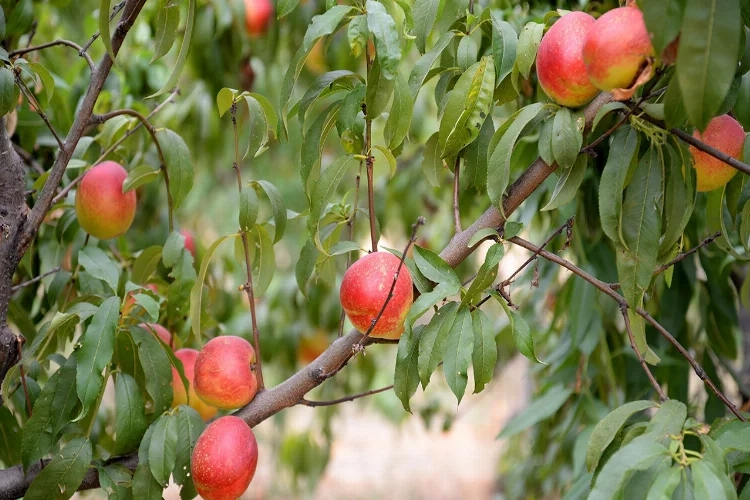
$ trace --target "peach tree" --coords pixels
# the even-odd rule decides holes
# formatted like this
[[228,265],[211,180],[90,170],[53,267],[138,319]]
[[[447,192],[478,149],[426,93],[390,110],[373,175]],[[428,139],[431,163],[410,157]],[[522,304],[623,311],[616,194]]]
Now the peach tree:
[[[544,2],[429,0],[307,1],[103,0],[96,2],[0,0],[0,463],[0,498],[69,498],[78,490],[100,488],[113,498],[160,498],[171,477],[183,498],[236,498],[251,483],[257,462],[263,462],[252,428],[296,405],[318,408],[320,440],[289,434],[278,448],[279,463],[314,479],[329,456],[336,404],[373,396],[393,420],[420,417],[450,426],[456,411],[433,397],[443,384],[459,403],[485,389],[513,356],[529,358],[530,405],[497,429],[509,446],[497,470],[508,498],[750,498],[750,400],[747,325],[740,320],[750,304],[746,262],[750,254],[750,140],[750,3],[746,0],[651,0],[639,2]],[[234,355],[207,352],[223,340],[234,346]],[[204,230],[196,235],[188,221],[202,221]]]

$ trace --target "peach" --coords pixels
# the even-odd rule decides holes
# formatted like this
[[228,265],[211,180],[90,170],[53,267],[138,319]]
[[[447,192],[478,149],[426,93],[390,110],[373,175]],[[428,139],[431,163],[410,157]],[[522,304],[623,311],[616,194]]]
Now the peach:
[[180,233],[185,239],[184,248],[189,251],[194,259],[196,256],[196,246],[195,239],[193,234],[191,230],[185,229],[181,229]]
[[136,191],[122,192],[123,183],[128,175],[127,171],[120,165],[112,161],[105,161],[93,167],[85,174],[78,187],[75,200],[75,207],[78,220],[82,229],[92,236],[104,240],[113,238],[124,234],[132,224],[135,215],[136,205]]
[[582,12],[572,12],[560,18],[547,32],[542,39],[538,50],[536,66],[539,82],[546,94],[560,105],[571,107],[579,107],[590,101],[599,91],[589,80],[583,59],[582,50],[585,37],[595,20],[592,16]]
[[[349,267],[344,275],[340,289],[340,302],[346,314],[356,329],[363,333],[367,332],[372,322],[378,315],[389,294],[400,259],[389,252],[373,252],[361,258]],[[401,267],[391,299],[370,335],[375,338],[399,339],[404,330],[404,321],[413,301],[412,280],[406,265]]]
[[252,36],[257,36],[262,35],[267,31],[274,9],[272,2],[269,0],[244,0],[246,26],[248,33]]
[[191,462],[191,472],[197,492],[204,500],[234,500],[240,497],[247,489],[254,476],[258,460],[258,446],[253,432],[243,420],[234,416],[223,416],[208,425],[199,437],[193,450]]
[[[122,308],[123,314],[127,314],[136,304],[136,300],[133,296],[140,292],[139,290],[134,290],[127,293]],[[148,284],[144,287],[158,294],[158,290],[155,284]]]
[[173,398],[172,408],[183,404],[187,404],[198,412],[204,420],[208,420],[214,417],[219,410],[205,403],[196,395],[194,387],[194,366],[199,353],[196,349],[183,348],[175,352],[175,355],[183,364],[184,373],[189,383],[189,390],[186,394],[184,385],[176,369],[172,367],[172,376]]
[[328,336],[324,331],[319,330],[314,334],[301,337],[299,341],[298,350],[298,359],[301,364],[308,364],[315,360],[326,350],[330,343]]
[[[693,137],[737,159],[741,158],[745,137],[745,133],[741,125],[733,118],[726,114],[714,118],[710,121],[705,131],[701,133],[697,130],[693,133]],[[696,171],[697,183],[697,191],[701,192],[710,191],[721,187],[728,183],[737,172],[734,168],[708,154],[690,145],[690,151],[693,157],[693,165]]]
[[236,409],[246,405],[253,399],[258,390],[258,385],[256,377],[253,371],[253,365],[256,359],[254,349],[248,341],[240,337],[232,336],[222,336],[212,339],[203,346],[195,362],[194,375],[195,393],[206,403],[221,409]]
[[607,12],[597,19],[590,28],[585,38],[582,53],[587,73],[591,83],[601,90],[607,91],[630,88],[635,84],[640,74],[655,54],[641,11],[635,7],[620,7]]

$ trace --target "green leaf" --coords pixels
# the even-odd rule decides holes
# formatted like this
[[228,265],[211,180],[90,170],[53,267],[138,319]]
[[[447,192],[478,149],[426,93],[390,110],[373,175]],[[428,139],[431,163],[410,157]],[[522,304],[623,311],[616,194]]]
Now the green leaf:
[[299,288],[303,295],[307,297],[306,286],[313,273],[317,259],[318,251],[314,241],[312,240],[308,240],[302,249],[299,258],[295,267],[295,277]]
[[109,286],[112,291],[116,293],[119,279],[119,270],[117,265],[98,247],[87,245],[78,253],[78,261],[85,271],[95,278],[103,281]]
[[415,245],[413,254],[416,265],[422,274],[427,278],[436,283],[445,283],[451,285],[460,286],[460,281],[454,270],[438,255],[428,249]]
[[[722,482],[714,470],[703,460],[697,460],[690,465],[695,494],[695,498],[718,498],[719,492],[723,492]],[[736,494],[732,488],[733,497],[736,498]],[[725,496],[723,498],[733,498]]]
[[34,479],[23,497],[30,500],[48,500],[52,498],[58,500],[71,498],[82,483],[92,458],[92,446],[87,438],[76,438],[71,441],[57,454],[51,460]]
[[558,165],[564,169],[573,166],[578,157],[582,142],[582,133],[576,125],[573,114],[567,107],[561,107],[554,116],[552,129],[551,142],[552,151],[554,158]]
[[385,76],[381,67],[381,60],[379,56],[374,60],[368,75],[366,94],[365,98],[367,115],[368,118],[374,119],[380,116],[386,108],[394,89],[395,83],[395,74],[390,79]]
[[168,414],[163,414],[155,423],[148,450],[148,462],[153,476],[162,486],[166,486],[170,475],[175,466],[177,442],[178,438],[176,418]]
[[190,472],[190,466],[192,453],[198,438],[204,429],[205,425],[201,417],[193,408],[184,405],[179,407],[176,417],[177,438],[176,448],[175,452],[176,456],[173,476],[176,484],[181,485],[183,490],[186,488],[192,488],[192,478]]
[[[159,129],[156,133],[163,152],[167,173],[169,177],[169,192],[172,198],[173,208],[177,210],[187,196],[192,188],[194,179],[194,172],[190,153],[189,149],[183,139],[176,133],[169,129]],[[196,0],[190,0],[192,4]]]
[[485,386],[492,378],[497,360],[497,346],[495,340],[495,333],[492,329],[492,322],[482,310],[476,309],[472,314],[472,324],[474,336],[472,358],[475,386],[474,391],[475,394],[481,392]]
[[[50,101],[54,93],[55,87],[55,80],[49,71],[41,64],[34,62],[29,62],[29,67],[35,72],[42,84],[43,93],[39,93],[42,104],[49,104]],[[69,164],[68,168],[70,168]]]
[[143,165],[130,170],[123,184],[122,191],[125,193],[136,189],[157,179],[162,171],[156,170],[151,167],[146,165]]
[[681,30],[691,35],[681,38],[676,63],[676,73],[687,114],[698,129],[704,130],[710,120],[717,112],[729,90],[735,75],[739,50],[741,24],[737,13],[740,7],[739,0],[686,0]]
[[399,340],[395,369],[394,380],[394,392],[401,402],[405,410],[411,413],[409,402],[410,398],[414,395],[419,385],[418,362],[418,346],[421,328],[420,326],[414,331],[409,323],[406,323],[404,332]]
[[408,80],[408,84],[413,101],[416,101],[417,96],[430,70],[435,62],[440,56],[446,47],[448,46],[455,36],[454,32],[449,32],[442,35],[434,47],[420,58],[413,67]]
[[580,186],[583,181],[588,163],[588,155],[580,155],[575,162],[573,166],[563,170],[554,189],[550,201],[540,211],[547,211],[555,209],[570,202],[576,195]]
[[552,131],[554,123],[554,119],[552,120],[548,120],[543,123],[540,131],[538,144],[539,156],[547,165],[552,165],[555,160],[552,149]]
[[332,90],[336,84],[346,84],[348,89],[353,82],[363,81],[361,76],[348,70],[337,70],[325,73],[316,79],[304,95],[299,102],[299,109],[298,113],[302,130],[304,129],[306,116],[308,111],[319,98]]
[[597,468],[602,455],[631,416],[646,409],[656,406],[655,402],[644,400],[640,400],[627,403],[612,411],[596,425],[590,436],[587,449],[586,462],[586,467],[589,472],[594,472]]
[[232,105],[235,101],[235,98],[237,91],[233,89],[224,87],[220,90],[216,97],[218,111],[220,117],[223,117],[226,112],[229,111]]
[[549,387],[544,395],[534,401],[519,413],[514,416],[504,427],[497,438],[509,438],[531,427],[555,414],[571,396],[573,391],[560,384]]
[[672,500],[674,492],[681,479],[680,467],[671,467],[666,469],[662,469],[657,475],[654,480],[646,498],[646,500]]
[[520,353],[533,362],[543,364],[535,355],[534,342],[528,325],[521,315],[514,310],[509,308],[503,299],[502,303],[512,324],[512,329],[514,341]]
[[440,181],[444,167],[443,165],[443,161],[440,156],[438,136],[438,133],[434,133],[427,141],[424,148],[424,154],[422,164],[422,170],[427,180],[431,186],[436,187],[440,186]]
[[277,15],[277,19],[281,19],[293,11],[298,5],[300,0],[279,0],[276,5]]
[[358,243],[353,241],[340,241],[331,247],[330,252],[330,256],[334,256],[349,253],[355,251],[361,251],[360,247]]
[[495,131],[494,124],[492,119],[486,119],[479,133],[478,138],[469,145],[463,154],[464,158],[464,177],[470,185],[474,186],[477,190],[482,191],[486,190],[487,178],[487,173],[489,158],[489,145]]
[[4,10],[0,7],[0,41],[1,41],[5,39],[7,26],[6,21]]
[[396,76],[398,72],[398,65],[401,59],[401,47],[396,23],[392,17],[387,13],[383,4],[373,0],[367,0],[366,4],[367,18],[367,23],[369,31],[373,36],[378,60],[380,60],[380,65],[383,77],[387,80],[393,80]]
[[104,45],[107,53],[110,59],[115,62],[115,56],[111,42],[110,25],[111,0],[101,0],[99,11],[99,28],[100,38]]
[[132,485],[132,489],[133,497],[139,500],[162,500],[163,488],[156,480],[153,476],[147,463],[140,462],[138,465],[133,476]]
[[247,99],[252,98],[261,106],[269,132],[275,136],[277,136],[277,131],[279,119],[275,109],[270,101],[263,95],[256,93],[247,93],[245,97]]
[[617,252],[617,267],[623,294],[631,308],[639,307],[643,296],[651,281],[653,271],[656,266],[661,220],[661,202],[663,195],[663,171],[658,146],[652,146],[640,160],[627,190],[622,208],[622,227],[623,241],[627,248]]
[[100,486],[104,492],[108,494],[110,499],[116,500],[129,498],[132,475],[131,471],[122,465],[116,463],[105,467],[99,466],[96,467],[99,475]]
[[264,192],[271,205],[271,210],[274,222],[275,228],[273,243],[277,243],[284,237],[287,221],[287,208],[282,196],[278,189],[271,183],[265,180],[253,181],[251,184],[260,195],[260,189]]
[[[604,105],[598,110],[592,123],[591,130],[595,130],[601,120],[610,113],[614,111],[619,111],[621,110],[626,112],[630,110],[623,102],[615,101]],[[618,130],[628,127],[628,125],[619,128]]]
[[670,42],[676,38],[680,30],[684,8],[684,2],[679,0],[659,0],[643,1],[638,2],[639,6],[643,12],[644,21],[651,37],[651,41],[656,53],[661,54]]
[[495,80],[492,68],[492,57],[486,56],[469,68],[459,79],[451,93],[440,123],[439,134],[439,145],[442,158],[452,157],[477,138],[492,105]]
[[70,355],[58,372],[59,376],[57,383],[53,385],[54,389],[54,395],[51,408],[52,412],[50,416],[49,426],[53,436],[57,436],[68,423],[71,413],[78,401],[76,390],[76,383],[77,361],[76,356]]
[[541,103],[534,103],[523,108],[514,113],[508,120],[509,126],[503,126],[496,132],[495,137],[500,137],[499,142],[492,141],[497,145],[492,151],[488,165],[487,191],[493,205],[502,210],[502,197],[509,183],[510,173],[510,162],[513,149],[521,134],[528,124],[534,120],[543,110],[545,105]]
[[407,81],[399,71],[395,80],[395,91],[392,106],[384,127],[383,135],[389,149],[394,150],[403,142],[407,135],[412,121],[413,103]]
[[195,30],[196,0],[189,0],[187,11],[187,18],[183,36],[182,44],[179,51],[175,65],[167,81],[160,90],[145,99],[149,99],[157,97],[173,89],[177,84],[183,68],[186,63],[193,36]]
[[126,373],[121,372],[116,375],[115,392],[115,405],[116,409],[115,432],[116,440],[113,455],[121,455],[129,452],[136,448],[140,441],[143,434],[148,426],[145,414],[145,403],[139,387],[134,379]]
[[660,444],[654,442],[652,436],[644,435],[635,439],[615,452],[604,465],[597,477],[592,490],[589,496],[589,500],[608,500],[616,497],[617,493],[620,492],[630,474],[636,471],[645,470],[660,459],[669,456],[669,450]]
[[154,36],[156,44],[153,57],[149,63],[153,63],[168,53],[172,47],[176,38],[178,31],[180,16],[180,6],[176,3],[167,2],[159,8],[156,20],[156,31]]
[[130,279],[135,283],[142,285],[146,283],[157,267],[159,262],[162,258],[162,247],[158,246],[151,246],[141,251],[134,261]]
[[172,404],[173,394],[171,385],[172,379],[172,372],[170,362],[162,346],[151,333],[138,326],[130,326],[130,333],[138,349],[138,356],[145,375],[145,387],[154,404],[153,413],[158,415],[165,411]]
[[307,227],[309,236],[314,242],[319,251],[326,253],[319,238],[319,223],[324,211],[336,190],[344,175],[349,168],[357,164],[357,162],[352,155],[347,155],[337,159],[323,172],[315,187],[311,200],[311,204]]
[[254,284],[254,293],[255,297],[262,297],[270,284],[276,269],[276,263],[272,240],[266,229],[262,226],[256,225],[254,230],[250,235],[249,244],[255,245],[253,264],[252,269]]
[[351,130],[355,125],[359,114],[362,110],[362,105],[365,97],[366,85],[358,85],[348,93],[341,102],[337,118],[336,126],[340,134],[347,130]]
[[301,50],[306,51],[310,51],[318,38],[328,35],[334,32],[343,19],[353,11],[355,7],[343,5],[335,5],[324,13],[313,17],[309,26],[305,34]]
[[440,3],[439,0],[416,0],[413,7],[414,19],[414,28],[412,31],[415,38],[415,43],[420,53],[424,54],[426,50],[426,42],[437,18]]
[[247,127],[250,132],[248,142],[247,149],[243,156],[243,160],[249,156],[252,158],[257,157],[267,137],[267,133],[269,126],[266,118],[264,109],[254,97],[247,95],[245,101],[249,111],[249,122]]
[[520,34],[517,45],[517,55],[515,64],[523,78],[528,78],[532,66],[535,60],[537,51],[543,35],[545,25],[534,22],[530,22],[525,25]]
[[498,266],[504,255],[504,246],[500,243],[494,243],[488,250],[483,263],[477,273],[468,290],[464,296],[461,303],[464,305],[469,304],[481,295],[483,291],[491,286],[494,282],[498,273]]
[[457,294],[460,288],[458,284],[450,283],[439,283],[432,291],[423,294],[419,296],[410,309],[406,319],[407,323],[412,324],[420,317],[436,304],[449,296]]
[[689,153],[679,145],[675,147],[668,143],[665,148],[666,153],[665,158],[668,162],[668,178],[665,190],[665,226],[658,253],[662,255],[674,246],[679,240],[692,215],[696,197],[694,169],[690,168]]
[[502,20],[493,12],[491,12],[492,28],[492,52],[494,57],[495,75],[495,82],[502,82],[511,72],[515,63],[518,40],[518,36],[510,23]]
[[469,248],[473,247],[481,241],[490,238],[497,240],[499,239],[499,234],[495,228],[484,228],[474,233],[467,244],[468,249]]
[[461,37],[458,45],[456,58],[459,71],[463,72],[477,62],[479,47],[479,43],[481,43],[481,31],[477,30],[472,33],[472,34]]
[[190,292],[196,280],[196,273],[194,267],[194,261],[192,256],[187,250],[183,250],[177,262],[168,276],[174,279],[167,289],[167,312],[168,320],[175,324],[182,320],[183,317],[188,315]]
[[101,304],[94,316],[83,337],[80,348],[75,352],[78,364],[76,379],[77,394],[83,406],[83,412],[87,413],[91,406],[98,397],[103,387],[104,378],[102,372],[110,362],[114,353],[115,333],[119,319],[120,299],[116,297],[110,297]]
[[366,15],[358,15],[351,20],[348,27],[347,33],[351,54],[355,58],[359,57],[363,52],[369,38],[369,32]]
[[0,68],[0,115],[5,115],[12,111],[16,107],[17,101],[15,97],[16,92],[14,78],[10,70],[4,67]]
[[380,145],[376,145],[372,148],[379,150],[385,157],[387,162],[388,162],[390,174],[391,179],[395,175],[397,167],[397,163],[395,158],[392,152],[387,148]]
[[450,302],[439,309],[422,331],[418,348],[418,362],[417,362],[419,377],[424,389],[428,385],[431,376],[443,359],[446,351],[449,334],[458,316],[459,303],[454,302]]
[[22,448],[21,443],[22,432],[15,416],[5,407],[0,407],[0,461],[7,465],[14,464],[21,460],[20,452]]
[[468,369],[471,361],[474,338],[474,333],[470,311],[467,307],[460,307],[448,337],[444,361],[443,371],[448,384],[460,404],[465,391],[468,379]]
[[301,152],[300,176],[302,181],[302,185],[309,198],[314,187],[314,183],[318,180],[321,160],[324,145],[327,137],[337,120],[337,114],[342,103],[338,101],[333,103],[323,111],[304,134]]
[[676,400],[671,399],[664,402],[652,418],[647,427],[645,433],[652,435],[655,440],[663,445],[668,445],[670,439],[669,435],[676,435],[680,434],[687,416],[687,407],[682,403]]
[[180,257],[185,246],[185,237],[179,231],[172,231],[169,235],[161,253],[164,266],[171,269],[177,262]]
[[607,162],[604,168],[599,186],[599,209],[604,233],[617,244],[624,243],[624,238],[622,234],[622,202],[626,179],[629,171],[637,158],[636,153],[638,149],[638,134],[636,130],[627,126],[623,126],[614,133]]
[[257,194],[254,188],[250,187],[246,187],[241,190],[240,195],[239,226],[242,231],[248,231],[256,224],[259,208],[259,203]]

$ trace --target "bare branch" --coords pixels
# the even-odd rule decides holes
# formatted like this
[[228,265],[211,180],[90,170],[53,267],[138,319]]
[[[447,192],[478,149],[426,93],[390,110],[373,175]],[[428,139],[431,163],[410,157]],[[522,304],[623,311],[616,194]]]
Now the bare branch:
[[18,284],[11,287],[11,294],[23,288],[31,285],[40,281],[44,278],[58,272],[62,269],[58,266],[51,270],[46,272],[39,276],[35,277],[30,280]]
[[668,399],[666,394],[652,373],[635,341],[630,320],[628,313],[628,308],[626,302],[621,302],[620,307],[626,329],[631,347],[635,353],[638,360],[652,385],[659,396],[662,403]]
[[39,103],[23,81],[18,73],[14,71],[14,78],[16,83],[31,107],[37,112],[56,140],[61,151],[65,149],[65,143],[54,128],[45,112]]
[[19,49],[9,52],[8,56],[11,58],[24,55],[24,54],[45,49],[50,47],[59,46],[67,46],[77,50],[80,57],[83,57],[86,61],[91,71],[95,71],[95,65],[92,59],[84,50],[81,46],[72,41],[61,39],[60,39],[38,45]]
[[342,403],[351,401],[384,392],[393,389],[393,384],[379,389],[369,391],[362,393],[327,401],[311,401],[304,398],[300,400],[299,404],[310,407],[320,407],[331,406]]
[[[112,7],[112,12],[109,17],[110,23],[114,18],[125,6],[127,0],[123,0]],[[85,45],[82,47],[81,52],[85,54],[88,49],[100,35],[100,31],[96,31]]]
[[33,158],[31,154],[26,151],[18,145],[14,143],[13,147],[17,154],[22,158],[25,163],[33,168],[36,172],[40,174],[44,174],[44,170],[38,162]]

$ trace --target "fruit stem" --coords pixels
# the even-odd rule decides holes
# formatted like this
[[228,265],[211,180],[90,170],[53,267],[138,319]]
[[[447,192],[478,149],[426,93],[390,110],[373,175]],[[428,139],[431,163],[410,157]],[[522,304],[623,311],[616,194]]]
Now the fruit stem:
[[[255,372],[258,383],[259,391],[264,390],[264,383],[262,371],[262,365],[259,334],[256,317],[255,303],[252,274],[252,265],[250,260],[249,247],[246,231],[240,227],[240,233],[243,244],[246,268],[247,282],[242,287],[247,295],[250,307],[254,349],[256,356],[256,363]],[[236,113],[238,108],[234,101],[230,109],[233,126],[235,157],[233,167],[236,173],[238,186],[238,190],[241,194],[242,188],[242,183],[240,167],[240,162]]]
[[[368,183],[368,202],[370,233],[372,252],[377,252],[378,240],[376,232],[376,225],[374,199],[374,189],[373,182],[374,160],[371,149],[372,141],[372,118],[365,107],[365,122],[366,126],[365,137],[365,144],[364,148],[366,153],[366,172]],[[371,71],[372,63],[370,58],[369,43],[365,45],[365,52],[368,79]]]

